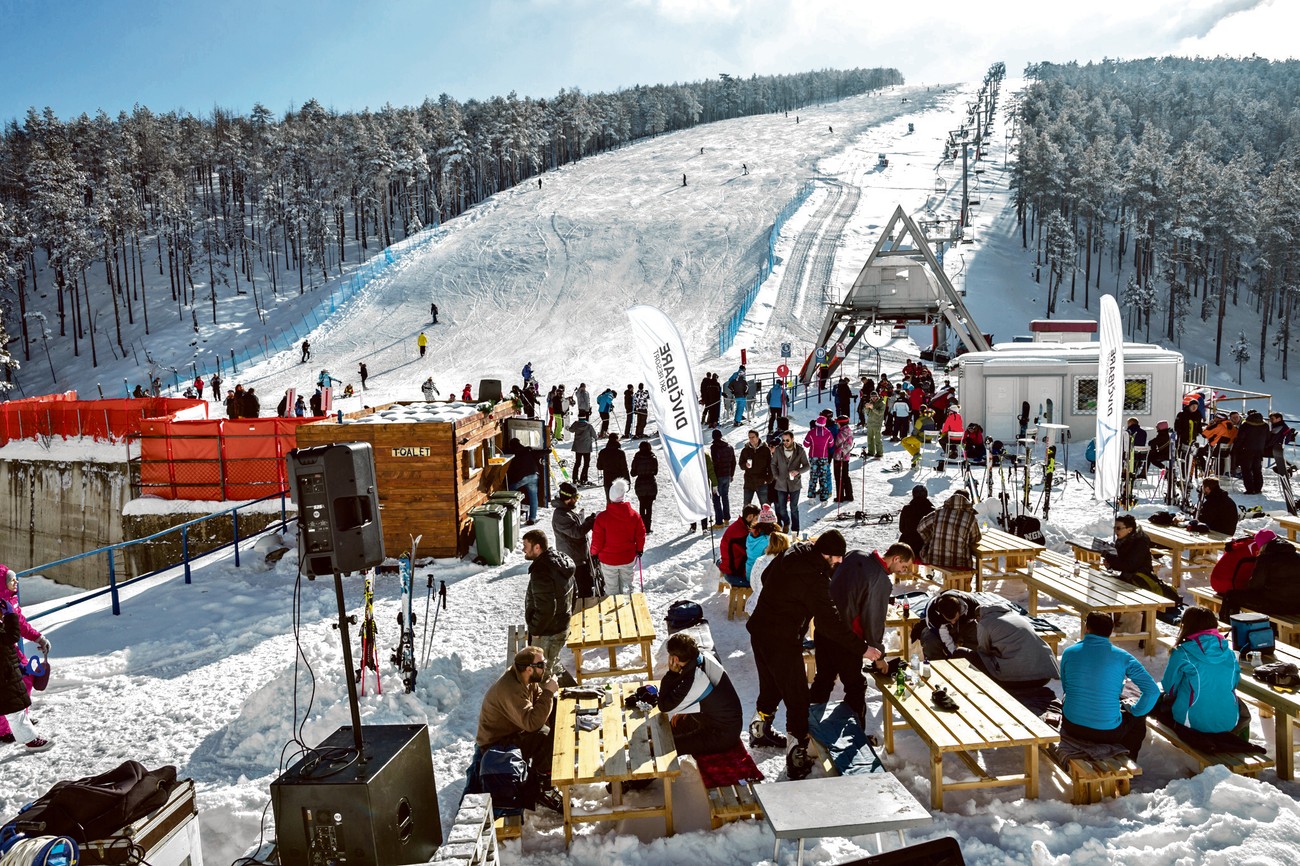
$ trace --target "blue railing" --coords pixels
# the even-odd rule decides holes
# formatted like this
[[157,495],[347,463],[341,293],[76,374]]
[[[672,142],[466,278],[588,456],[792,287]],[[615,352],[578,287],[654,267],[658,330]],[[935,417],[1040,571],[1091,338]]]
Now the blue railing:
[[178,393],[189,384],[193,376],[200,376],[206,381],[216,372],[225,380],[239,374],[239,370],[268,359],[274,354],[297,349],[302,340],[342,306],[379,278],[386,275],[391,267],[412,253],[424,249],[437,238],[436,230],[439,226],[434,224],[384,249],[343,279],[336,281],[330,288],[329,296],[307,312],[297,324],[285,324],[273,335],[262,337],[261,342],[238,352],[231,348],[227,357],[217,352],[205,360],[200,358],[184,363],[190,372],[182,379],[183,371],[179,368],[172,369],[173,387]]
[[740,298],[737,308],[720,328],[719,335],[719,355],[725,354],[731,347],[763,283],[770,274],[775,262],[775,247],[781,230],[786,222],[806,200],[813,190],[814,186],[812,181],[807,181],[797,194],[782,208],[769,232],[767,257],[760,265],[757,279],[744,292]]
[[[179,524],[143,538],[122,542],[37,566],[18,572],[20,578],[27,575],[42,574],[45,570],[93,556],[106,556],[109,582],[107,587],[78,594],[66,602],[41,611],[28,618],[33,620],[101,596],[108,593],[111,597],[113,615],[121,615],[120,588],[182,564],[184,568],[184,582],[189,585],[192,581],[189,535],[190,527],[229,515],[233,526],[233,541],[204,550],[196,556],[204,556],[233,545],[235,566],[240,567],[238,512],[254,504],[278,498],[280,502],[280,528],[282,532],[287,525],[286,500],[289,494],[286,490],[254,500],[246,501],[236,506]],[[117,553],[133,546],[147,543],[179,532],[181,537],[182,557],[181,562],[173,562],[153,571],[120,581],[117,577]]]

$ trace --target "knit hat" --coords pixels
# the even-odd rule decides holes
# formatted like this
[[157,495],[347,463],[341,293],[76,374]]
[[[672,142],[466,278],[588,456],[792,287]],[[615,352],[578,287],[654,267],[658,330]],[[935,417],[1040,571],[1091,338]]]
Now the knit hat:
[[928,491],[926,487],[922,485],[917,485],[913,487],[911,492],[913,499],[923,499],[928,497]]
[[777,517],[771,505],[769,504],[764,504],[761,509],[758,518],[758,523],[763,524],[771,524],[775,525],[777,522]]
[[850,423],[850,418],[845,415],[841,415],[836,418],[836,421],[840,424],[846,424]]
[[579,492],[576,486],[569,482],[562,482],[559,487],[560,494],[562,498],[578,498]]
[[1265,528],[1260,530],[1255,534],[1253,543],[1257,550],[1261,550],[1269,543],[1277,538],[1276,534],[1272,529]]
[[826,426],[826,418],[823,416],[818,416],[814,422],[815,426],[824,427]]
[[1161,420],[1157,422],[1156,428],[1158,431],[1168,430],[1169,424],[1167,420]]
[[628,491],[628,483],[626,479],[618,478],[612,482],[609,492],[609,498],[611,502],[621,502],[625,501]]
[[838,530],[831,529],[820,535],[813,545],[814,552],[824,555],[843,557],[847,551],[847,546],[844,538]]

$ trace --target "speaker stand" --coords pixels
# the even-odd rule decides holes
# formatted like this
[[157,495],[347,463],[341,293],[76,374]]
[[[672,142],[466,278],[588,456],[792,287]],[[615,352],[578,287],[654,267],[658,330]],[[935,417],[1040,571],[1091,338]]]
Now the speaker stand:
[[333,573],[338,611],[338,627],[341,637],[345,673],[352,724],[354,744],[359,764],[364,765],[367,761],[364,748],[357,687],[355,678],[348,625],[348,618],[345,605],[341,573],[335,569]]

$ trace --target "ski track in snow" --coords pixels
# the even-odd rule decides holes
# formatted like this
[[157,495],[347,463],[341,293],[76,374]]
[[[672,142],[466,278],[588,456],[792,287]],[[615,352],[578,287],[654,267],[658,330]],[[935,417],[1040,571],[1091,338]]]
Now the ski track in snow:
[[[296,356],[271,359],[240,378],[267,394],[313,377],[317,362],[346,377],[361,359],[371,367],[370,403],[412,397],[430,372],[444,392],[492,374],[513,383],[524,360],[533,360],[543,381],[587,382],[592,391],[635,380],[622,308],[633,301],[657,302],[676,319],[696,357],[708,351],[713,329],[765,250],[770,221],[807,176],[828,176],[864,195],[822,224],[803,211],[821,207],[815,196],[788,223],[777,252],[784,261],[806,232],[819,241],[810,269],[830,272],[836,286],[851,278],[899,200],[913,213],[952,214],[952,200],[933,193],[936,173],[951,185],[952,167],[938,164],[939,143],[969,95],[908,88],[802,111],[799,126],[781,116],[744,119],[661,137],[543,175],[543,187],[510,189],[447,226],[427,253],[404,262],[311,337],[318,359],[305,374]],[[331,581],[301,581],[301,651],[314,672],[314,688],[304,666],[295,690],[293,621],[296,554],[266,570],[249,550],[240,569],[225,554],[205,558],[188,587],[176,571],[125,590],[122,617],[111,617],[105,598],[37,621],[55,643],[51,689],[36,696],[34,716],[58,744],[38,757],[0,749],[0,808],[8,815],[56,781],[105,771],[128,757],[153,766],[172,762],[198,783],[205,860],[226,864],[257,843],[269,792],[297,723],[310,746],[349,721]],[[1242,779],[1216,769],[1186,780],[1187,761],[1171,745],[1148,739],[1131,796],[1090,807],[1072,807],[1045,777],[1040,801],[1022,801],[1013,789],[954,792],[932,827],[909,833],[912,842],[953,833],[961,840],[968,864],[1094,865],[1140,861],[1146,866],[1291,863],[1300,837],[1300,784]],[[415,587],[429,574],[448,583],[448,607],[438,618],[431,663],[408,696],[387,656],[397,640],[398,578],[380,576],[374,597],[385,692],[361,699],[365,723],[428,723],[444,829],[450,826],[472,748],[481,695],[504,667],[505,625],[521,621],[527,564],[514,551],[500,568],[444,559],[417,568]],[[699,775],[687,761],[674,790],[677,836],[662,839],[662,823],[644,820],[582,826],[568,853],[559,816],[546,812],[528,815],[524,842],[505,845],[504,862],[536,864],[719,864],[771,862],[772,837],[762,822],[741,822],[710,832]],[[668,495],[665,460],[658,508],[645,559],[645,587],[656,621],[678,597],[702,602],[718,648],[749,714],[758,688],[743,622],[728,622],[712,564],[717,542],[686,530]],[[1023,328],[1023,262],[1005,189],[995,184],[971,230],[979,241],[946,258],[951,274],[961,269],[972,310],[987,331]],[[917,483],[941,499],[961,478],[926,465],[913,472],[889,471],[902,452],[889,443],[884,461],[850,462],[859,508],[897,510]],[[1108,534],[1109,521],[1082,480],[1067,472],[1053,493],[1048,542],[1059,550],[1071,535]],[[751,346],[760,369],[774,364],[778,340],[804,337],[793,325],[782,262],[763,288],[767,330]],[[814,533],[835,525],[855,548],[882,548],[894,540],[896,527],[837,520],[834,504],[804,503],[802,523]],[[904,731],[885,763],[922,802],[927,802],[929,757],[918,738]],[[811,840],[807,862],[828,863],[864,856],[874,844],[861,838]],[[982,756],[992,772],[1019,770],[1021,757],[1014,748]],[[783,776],[784,756],[773,750],[754,751],[769,780]],[[413,340],[421,326],[433,337],[432,358],[419,362]],[[821,407],[815,402],[795,407],[793,423],[802,430]],[[344,583],[352,613],[361,607],[361,578]],[[1272,724],[1255,719],[1252,738],[1272,745]],[[871,687],[867,707],[878,730],[882,704]],[[428,327],[429,297],[439,300],[441,325]],[[1077,618],[1055,616],[1070,638],[1077,634]],[[416,595],[417,640],[425,629],[424,605]],[[890,169],[874,171],[875,153],[890,152]],[[1140,659],[1159,675],[1167,656]],[[1025,590],[1012,583],[1005,594],[1023,602]],[[1075,443],[1072,467],[1081,466],[1083,443]],[[726,439],[738,446],[744,431],[729,430]],[[608,800],[593,787],[584,797]]]

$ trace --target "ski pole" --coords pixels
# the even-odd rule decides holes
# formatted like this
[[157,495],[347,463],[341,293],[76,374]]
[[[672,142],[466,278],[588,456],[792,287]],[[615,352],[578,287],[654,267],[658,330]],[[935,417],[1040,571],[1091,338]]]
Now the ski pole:
[[431,574],[427,578],[426,610],[424,620],[424,628],[421,640],[421,649],[422,658],[427,658],[427,648],[429,640],[429,622],[428,618],[433,590],[434,580]]
[[423,659],[421,665],[422,669],[427,664],[432,647],[432,640],[436,632],[438,618],[441,610],[446,609],[446,585],[445,580],[441,580],[439,590],[440,606],[435,610],[433,626],[429,634],[429,646],[425,649]]

